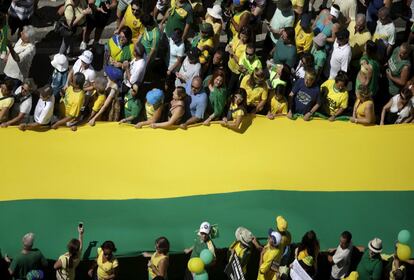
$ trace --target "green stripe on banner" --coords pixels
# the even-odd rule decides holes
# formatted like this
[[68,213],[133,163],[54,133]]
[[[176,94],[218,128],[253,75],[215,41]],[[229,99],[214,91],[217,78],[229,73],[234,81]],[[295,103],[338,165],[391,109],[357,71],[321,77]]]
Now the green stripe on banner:
[[[220,236],[214,241],[218,247],[227,247],[234,238],[234,232],[237,227],[242,225],[252,230],[257,237],[265,237],[269,227],[273,227],[276,215],[284,215],[288,222],[294,241],[298,241],[307,230],[314,229],[320,240],[322,249],[337,246],[339,235],[343,230],[350,230],[354,237],[354,244],[366,246],[369,240],[376,236],[383,239],[385,252],[392,252],[399,230],[404,229],[414,231],[414,219],[410,216],[414,211],[414,191],[384,192],[311,192],[279,191],[249,191],[223,194],[164,199],[142,200],[31,200],[0,202],[0,222],[2,226],[0,233],[0,247],[4,253],[14,256],[21,248],[21,237],[27,232],[33,231],[36,235],[36,247],[40,248],[48,258],[55,259],[66,250],[66,245],[70,238],[76,237],[76,228],[79,221],[83,221],[85,225],[85,249],[90,241],[97,241],[98,245],[106,240],[112,240],[117,244],[119,254],[125,256],[137,255],[140,251],[153,250],[155,238],[163,235],[169,238],[172,246],[171,250],[177,252],[192,245],[195,236],[194,232],[202,221],[206,220],[219,226]],[[91,257],[94,257],[96,248],[92,248]]]

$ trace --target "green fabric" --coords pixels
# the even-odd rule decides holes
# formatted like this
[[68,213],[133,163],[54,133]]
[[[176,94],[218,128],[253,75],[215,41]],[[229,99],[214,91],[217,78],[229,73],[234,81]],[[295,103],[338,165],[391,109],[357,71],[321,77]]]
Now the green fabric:
[[253,62],[251,62],[247,59],[246,55],[243,55],[240,60],[240,62],[239,64],[244,66],[247,70],[249,75],[253,73],[255,69],[262,69],[262,64],[258,56],[256,54],[254,57]]
[[[393,252],[396,237],[401,228],[414,229],[414,219],[406,213],[414,213],[414,191],[329,192],[297,191],[248,191],[232,193],[161,199],[91,200],[25,200],[0,202],[0,213],[8,213],[0,216],[0,224],[7,225],[7,230],[0,231],[0,246],[3,252],[15,258],[21,251],[21,237],[29,230],[36,234],[35,246],[41,249],[47,258],[56,259],[66,251],[66,245],[70,239],[77,236],[76,228],[79,221],[84,222],[85,231],[83,257],[90,258],[95,257],[96,247],[88,242],[97,241],[97,246],[107,239],[113,240],[118,248],[117,256],[136,256],[142,251],[152,251],[154,247],[154,240],[161,235],[168,237],[171,245],[171,253],[180,252],[189,247],[194,239],[194,231],[204,221],[220,225],[220,237],[213,241],[218,248],[226,247],[234,241],[234,232],[238,226],[246,226],[259,238],[267,236],[267,230],[275,227],[275,219],[277,215],[282,215],[287,219],[293,242],[298,242],[306,231],[313,229],[318,235],[323,250],[337,246],[338,236],[344,229],[344,220],[347,228],[353,235],[353,244],[366,244],[377,234],[383,240],[384,252]],[[344,201],[343,207],[335,207],[334,211],[327,211],[330,202]],[[121,189],[123,176],[119,173],[120,185],[114,187]],[[304,147],[311,149],[304,141]],[[296,167],[292,167],[292,172],[296,172]],[[140,159],[132,159],[131,163]],[[322,168],[320,176],[324,176]]]
[[274,51],[273,60],[275,64],[286,64],[290,67],[292,68],[295,66],[296,60],[296,53],[297,51],[295,45],[285,45],[283,41],[284,40],[278,40],[275,47],[277,49]]
[[124,46],[123,45],[122,50],[120,62],[129,61],[132,59],[132,55],[130,46],[129,44]]
[[0,53],[2,52],[6,52],[7,50],[7,42],[8,44],[7,36],[9,27],[6,23],[0,31]]
[[369,257],[369,251],[370,250],[366,249],[357,267],[357,271],[359,274],[359,280],[379,280],[381,279],[382,269],[382,262],[380,258],[377,258],[373,259]]
[[153,29],[149,31],[146,29],[144,33],[141,38],[141,44],[144,46],[146,54],[149,55],[153,47],[155,41],[155,50],[159,50],[158,49],[160,38],[160,31],[158,27],[154,27]]
[[166,23],[165,30],[166,35],[170,38],[173,32],[176,28],[180,28],[183,32],[186,24],[190,24],[190,26],[193,22],[193,15],[192,8],[190,4],[186,2],[186,4],[185,2],[181,8],[182,8],[187,12],[187,16],[184,18],[179,15],[176,10],[178,8],[174,7],[173,7],[171,12],[168,18]]
[[[325,120],[329,118],[329,117],[321,113],[317,112],[315,112],[311,118],[312,119],[316,117],[318,118],[325,119]],[[343,116],[343,115],[335,118],[335,121],[349,121],[350,117],[348,116]],[[299,117],[303,117],[303,115],[301,114],[294,114],[292,118],[294,120],[298,119]]]
[[[395,77],[400,77],[402,70],[404,66],[410,66],[411,64],[409,60],[401,60],[398,55],[400,47],[397,47],[393,52],[392,56],[391,57],[388,61],[388,67],[391,71],[392,76]],[[394,96],[394,95],[398,94],[401,88],[401,87],[397,85],[392,81],[389,78],[389,93]]]
[[124,99],[125,103],[124,110],[125,118],[133,117],[133,120],[130,122],[134,122],[137,119],[141,112],[143,106],[140,100],[136,98],[133,98],[131,94],[131,90],[130,89]]
[[47,261],[43,255],[40,250],[34,249],[33,250],[24,255],[20,253],[18,256],[14,256],[14,258],[9,268],[13,271],[13,274],[16,279],[25,278],[28,272],[32,270],[42,269],[47,265]]
[[227,98],[227,92],[226,88],[222,87],[223,88],[217,88],[215,86],[212,92],[210,92],[209,98],[209,102],[212,109],[216,117],[216,118],[220,118],[223,114],[225,106],[226,106]]
[[[379,63],[374,59],[370,58],[366,55],[363,55],[360,60],[360,62],[365,61],[367,61],[369,65],[371,65],[373,71],[371,80],[368,86],[373,96],[374,95],[376,94],[378,90],[378,86],[379,82],[378,82],[380,71]],[[356,89],[358,89],[360,82],[357,77],[356,82],[355,90]]]
[[327,58],[327,54],[326,54],[325,50],[318,50],[314,47],[313,46],[311,53],[314,57],[314,63],[316,72],[317,71],[319,71],[319,69],[323,69],[324,66]]
[[[200,254],[204,249],[208,249],[207,243],[204,242],[200,240],[201,239],[197,236],[194,242],[193,247],[193,248],[190,259],[191,258],[196,257],[200,257]],[[211,242],[213,241],[209,241],[207,242]]]

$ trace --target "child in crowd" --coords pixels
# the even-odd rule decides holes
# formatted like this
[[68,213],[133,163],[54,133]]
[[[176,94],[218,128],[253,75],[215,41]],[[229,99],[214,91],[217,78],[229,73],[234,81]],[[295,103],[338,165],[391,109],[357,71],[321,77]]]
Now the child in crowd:
[[88,272],[88,275],[94,279],[99,280],[116,279],[118,272],[118,266],[119,266],[117,258],[113,254],[117,251],[114,242],[110,241],[105,241],[97,250],[98,255],[96,260]]
[[168,256],[170,245],[168,239],[165,237],[159,237],[155,242],[155,247],[156,251],[152,254],[145,252],[144,251],[143,256],[147,258],[151,258],[148,264],[148,279],[153,280],[157,277],[162,277],[162,279],[167,279],[167,274],[169,263],[169,256]]
[[280,116],[284,116],[287,114],[288,110],[288,104],[285,95],[285,87],[283,84],[279,84],[275,89],[271,90],[270,95],[270,109],[267,114],[267,118],[271,119],[272,120],[276,117]]
[[239,130],[244,117],[246,113],[246,103],[247,95],[245,90],[241,88],[239,88],[233,96],[231,100],[231,102],[230,107],[227,113],[227,116],[223,118],[222,123],[221,121],[222,126],[230,128],[230,129]]

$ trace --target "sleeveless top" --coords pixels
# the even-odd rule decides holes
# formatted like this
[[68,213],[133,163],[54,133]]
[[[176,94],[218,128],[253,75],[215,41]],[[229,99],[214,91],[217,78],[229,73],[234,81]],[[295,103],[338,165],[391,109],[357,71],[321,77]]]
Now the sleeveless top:
[[[169,257],[168,256],[156,253],[155,252],[152,256],[150,261],[152,265],[154,265],[158,270],[159,268],[158,264],[159,266],[160,261],[165,259]],[[152,267],[148,267],[148,275],[150,280],[154,279],[157,275],[155,274],[151,268]],[[167,277],[164,278],[167,279]]]

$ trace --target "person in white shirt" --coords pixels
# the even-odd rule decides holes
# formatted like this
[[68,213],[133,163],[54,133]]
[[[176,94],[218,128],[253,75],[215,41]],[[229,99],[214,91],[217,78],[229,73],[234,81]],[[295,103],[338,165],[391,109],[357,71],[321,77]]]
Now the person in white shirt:
[[34,42],[34,38],[35,32],[33,26],[25,26],[20,34],[20,38],[14,46],[14,48],[11,44],[9,40],[8,44],[9,52],[4,70],[4,74],[6,75],[6,78],[12,79],[15,83],[15,90],[23,82],[25,78],[28,78],[33,58],[35,56],[36,50]]
[[379,10],[378,15],[378,19],[375,31],[373,37],[373,41],[379,40],[379,46],[385,47],[387,56],[391,55],[393,48],[395,44],[396,35],[396,31],[395,26],[390,16],[390,9],[385,7],[384,7]]
[[349,38],[350,34],[348,30],[344,29],[337,32],[336,37],[332,54],[331,54],[329,66],[330,66],[329,73],[329,79],[335,79],[337,73],[341,70],[347,72],[352,57],[352,53],[351,48],[349,44]]
[[91,64],[92,64],[93,58],[93,53],[89,50],[85,50],[79,57],[73,66],[68,75],[67,84],[69,84],[73,82],[73,78],[74,74],[79,73],[80,73],[84,74],[85,78],[85,84],[84,89],[87,95],[89,93],[94,89],[93,84],[95,80],[96,76],[96,72]]
[[189,52],[182,65],[179,72],[176,72],[175,88],[176,87],[181,86],[185,87],[188,81],[191,81],[194,77],[199,76],[200,71],[201,69],[201,65],[199,62],[199,56],[198,49],[196,48],[192,48]]
[[295,16],[293,11],[292,4],[289,0],[283,0],[278,2],[278,6],[270,22],[268,25],[270,37],[274,45],[276,44],[282,32],[285,27],[294,27]]
[[20,124],[19,129],[23,131],[29,129],[35,129],[40,127],[49,125],[53,116],[54,102],[55,104],[54,96],[52,92],[50,85],[46,85],[43,89],[40,90],[40,97],[37,103],[34,114],[34,122]]
[[18,87],[14,93],[15,97],[15,101],[11,111],[11,119],[8,121],[1,124],[1,127],[7,127],[11,125],[19,125],[20,123],[24,123],[28,122],[32,106],[32,94],[36,89],[37,87],[32,78],[27,78],[24,82],[20,87]]
[[145,49],[141,43],[137,43],[134,48],[134,59],[130,62],[124,61],[123,65],[124,73],[124,78],[123,85],[127,87],[121,90],[124,93],[128,92],[131,88],[134,83],[140,86],[144,79],[146,67],[146,61],[144,58],[145,53]]
[[353,245],[352,244],[352,234],[348,231],[344,231],[340,237],[340,243],[336,249],[332,249],[328,250],[332,253],[335,252],[333,256],[329,255],[327,260],[333,264],[331,272],[331,280],[338,280],[343,278],[348,275],[350,268],[352,252]]

